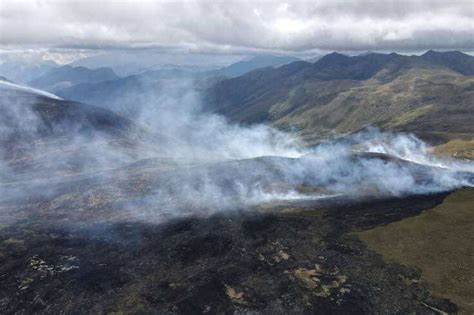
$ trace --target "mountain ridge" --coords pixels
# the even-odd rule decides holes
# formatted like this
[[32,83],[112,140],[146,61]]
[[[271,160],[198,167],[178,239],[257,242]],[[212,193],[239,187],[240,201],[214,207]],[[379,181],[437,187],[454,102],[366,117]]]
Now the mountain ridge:
[[96,69],[91,69],[81,66],[74,67],[69,65],[65,65],[51,70],[37,78],[27,83],[30,86],[48,91],[53,93],[65,87],[81,83],[89,82],[90,83],[95,82],[95,83],[109,80],[120,79],[111,68],[104,67]]
[[[432,132],[465,132],[474,133],[474,129],[468,125],[468,119],[474,119],[472,108],[474,101],[474,74],[469,67],[463,67],[462,72],[457,71],[462,64],[474,65],[474,57],[459,52],[453,53],[429,53],[419,56],[407,56],[396,54],[372,54],[350,57],[337,53],[333,53],[325,56],[315,63],[295,62],[273,69],[262,69],[251,72],[239,77],[221,81],[206,91],[207,110],[224,115],[237,122],[247,124],[266,122],[281,128],[300,131],[307,138],[322,137],[330,133],[341,133],[354,131],[368,125],[427,133],[429,124]],[[435,123],[434,113],[440,114],[439,125]],[[460,120],[460,115],[466,118]]]

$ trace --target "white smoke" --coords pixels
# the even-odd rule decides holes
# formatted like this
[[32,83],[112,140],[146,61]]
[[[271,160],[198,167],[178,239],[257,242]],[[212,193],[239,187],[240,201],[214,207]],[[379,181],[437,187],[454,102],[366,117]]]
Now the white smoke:
[[[0,183],[0,204],[18,204],[30,200],[43,200],[57,212],[72,211],[90,212],[124,218],[159,222],[168,218],[247,208],[252,205],[283,200],[306,200],[338,197],[363,198],[395,196],[441,192],[473,185],[473,163],[437,158],[431,154],[429,146],[413,135],[384,133],[374,130],[367,130],[338,141],[307,147],[294,135],[282,132],[265,125],[246,126],[230,123],[224,117],[203,112],[201,108],[201,98],[190,82],[170,80],[159,96],[136,104],[137,120],[144,128],[148,136],[131,145],[103,135],[86,133],[71,126],[73,138],[33,138],[44,121],[23,104],[3,104],[2,135],[16,135],[19,130],[31,140],[18,156],[9,157],[7,145],[12,137],[3,138],[1,150],[2,156]],[[63,196],[74,196],[71,201]],[[97,212],[97,201],[102,206]]]
[[363,143],[364,150],[368,152],[382,153],[386,154],[419,164],[443,168],[460,171],[474,172],[474,163],[467,161],[463,161],[456,159],[445,159],[433,155],[429,146],[424,142],[412,134],[394,134],[386,132],[388,133],[382,134],[378,133],[374,140]]
[[30,93],[54,99],[61,100],[63,99],[54,94],[41,90],[17,84],[0,79],[0,89],[3,88],[7,88]]
[[174,140],[167,148],[161,148],[168,156],[180,159],[193,159],[203,161],[214,161],[226,159],[240,159],[264,156],[276,156],[297,157],[303,155],[305,151],[295,136],[277,130],[263,124],[244,127],[230,123],[222,116],[203,112],[201,96],[194,88],[192,81],[182,79],[178,80],[166,80],[162,89],[163,93],[158,95],[153,94],[152,98],[137,104],[139,108],[134,108],[138,113],[137,121],[147,126],[154,132],[167,135]]

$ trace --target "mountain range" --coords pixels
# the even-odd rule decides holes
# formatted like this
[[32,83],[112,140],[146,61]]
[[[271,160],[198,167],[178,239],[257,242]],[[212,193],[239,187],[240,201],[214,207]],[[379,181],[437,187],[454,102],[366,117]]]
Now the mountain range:
[[13,81],[21,84],[25,84],[30,81],[35,79],[48,72],[56,68],[60,66],[53,61],[47,60],[43,60],[39,61],[33,60],[28,60],[12,58],[7,56],[1,56],[3,60],[0,60],[0,76],[3,76]]
[[426,139],[439,143],[473,134],[474,74],[474,57],[457,51],[449,52],[429,51],[420,56],[406,56],[393,53],[389,54],[369,53],[357,56],[348,56],[337,53],[329,54],[312,63],[290,57],[260,56],[247,59],[215,71],[206,72],[190,70],[185,68],[168,67],[145,71],[139,74],[120,78],[109,68],[89,69],[82,67],[65,66],[52,70],[30,82],[31,86],[55,93],[63,98],[104,107],[126,115],[132,115],[139,104],[148,102],[164,92],[163,83],[170,79],[178,79],[184,82],[194,82],[195,88],[202,96],[204,108],[208,111],[222,114],[232,121],[247,124],[266,122],[284,130],[298,131],[303,138],[311,143],[329,136],[353,132],[370,125],[386,129],[413,132]]
[[106,81],[115,80],[119,78],[113,71],[112,69],[108,68],[89,69],[85,67],[74,67],[67,65],[51,70],[40,76],[28,82],[29,86],[45,90],[54,93],[62,89],[78,84],[87,82],[90,83],[96,83]]
[[213,82],[232,77],[238,76],[262,67],[275,67],[292,62],[299,59],[292,57],[263,55],[251,57],[225,67],[215,70],[207,70],[206,68],[166,65],[166,66],[154,66],[135,74],[122,77],[117,76],[111,68],[105,67],[90,69],[83,66],[74,66],[68,65],[56,68],[49,71],[29,82],[28,85],[56,94],[66,99],[92,104],[108,108],[121,113],[132,114],[135,106],[138,102],[148,101],[160,92],[162,80],[179,79],[185,81],[192,81],[192,80]]
[[101,106],[126,115],[132,115],[137,105],[146,102],[163,92],[163,82],[170,79],[194,82],[197,91],[202,95],[204,109],[221,114],[236,122],[247,124],[266,122],[284,130],[298,131],[303,138],[311,143],[332,135],[350,133],[370,125],[386,129],[412,132],[436,142],[442,142],[474,133],[473,121],[474,57],[457,51],[447,52],[429,51],[420,56],[406,56],[393,53],[389,54],[369,53],[353,57],[333,52],[312,62],[302,61],[292,57],[276,56],[254,56],[218,70],[207,71],[171,66],[148,70],[136,75],[118,77],[111,68],[90,69],[83,67],[64,66],[51,69],[29,82],[30,86],[54,93],[65,99]]
[[446,134],[474,134],[474,57],[458,52],[439,52],[429,51],[421,56],[407,56],[396,54],[370,54],[352,57],[336,53],[328,54],[314,63],[300,61],[291,63],[275,69],[267,68],[256,70],[239,77],[220,81],[210,88],[206,93],[206,105],[209,110],[222,114],[237,122],[248,124],[264,122],[270,123],[283,129],[299,131],[307,140],[312,141],[334,134],[349,133],[370,125],[375,125],[382,128],[414,132],[421,135],[430,136]]

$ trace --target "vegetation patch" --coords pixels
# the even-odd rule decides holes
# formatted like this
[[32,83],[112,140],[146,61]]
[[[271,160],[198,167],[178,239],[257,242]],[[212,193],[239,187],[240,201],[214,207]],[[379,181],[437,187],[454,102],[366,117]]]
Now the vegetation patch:
[[430,105],[426,105],[428,106],[425,106],[401,113],[400,115],[394,117],[387,125],[387,127],[393,127],[405,124],[409,122],[414,120],[414,119],[422,116],[426,113],[430,112],[434,106]]
[[435,147],[433,152],[438,155],[451,156],[462,159],[467,159],[474,160],[474,138],[469,139],[454,139],[444,144]]
[[445,199],[443,203],[417,216],[362,232],[357,234],[373,249],[381,254],[387,262],[403,264],[416,267],[422,269],[422,280],[426,281],[435,294],[448,298],[457,304],[465,314],[474,314],[474,189],[465,189],[453,193]]

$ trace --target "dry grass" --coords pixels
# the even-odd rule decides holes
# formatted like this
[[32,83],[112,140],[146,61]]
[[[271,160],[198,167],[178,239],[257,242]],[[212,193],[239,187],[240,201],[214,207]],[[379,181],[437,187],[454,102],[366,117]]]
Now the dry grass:
[[423,107],[418,108],[402,113],[398,116],[394,117],[391,121],[387,123],[387,127],[394,127],[406,124],[423,115],[433,110],[433,106],[432,105],[428,105]]
[[474,138],[472,138],[467,140],[463,139],[457,139],[451,140],[447,143],[434,147],[434,153],[438,155],[451,156],[458,158],[474,160]]
[[317,134],[321,139],[334,131],[341,133],[352,132],[368,125],[378,125],[385,128],[409,131],[414,133],[429,132],[448,132],[452,133],[471,132],[472,128],[468,122],[472,112],[472,102],[474,95],[471,90],[474,83],[474,78],[457,74],[453,71],[438,69],[425,69],[415,68],[405,72],[393,80],[387,82],[374,79],[338,86],[338,81],[330,81],[324,84],[316,80],[312,85],[308,83],[299,89],[305,91],[297,93],[293,91],[287,94],[287,98],[273,105],[270,110],[273,123],[277,126],[292,126],[299,130],[305,139],[313,137]]
[[455,303],[461,308],[461,313],[468,314],[474,314],[474,189],[465,189],[453,193],[440,205],[415,217],[410,218],[384,226],[378,227],[358,234],[370,247],[382,255],[386,261],[416,266],[422,269],[422,277],[437,295],[451,299]]

